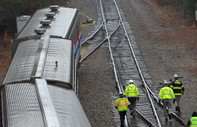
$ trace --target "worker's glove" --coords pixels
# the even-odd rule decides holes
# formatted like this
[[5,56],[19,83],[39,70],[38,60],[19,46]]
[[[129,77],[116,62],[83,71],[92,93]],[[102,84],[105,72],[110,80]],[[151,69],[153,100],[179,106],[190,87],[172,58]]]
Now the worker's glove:
[[139,101],[139,97],[137,97],[138,102]]
[[184,92],[182,92],[182,95],[184,95]]
[[173,104],[175,104],[175,99],[173,99]]
[[115,106],[114,106],[117,110],[119,108]]

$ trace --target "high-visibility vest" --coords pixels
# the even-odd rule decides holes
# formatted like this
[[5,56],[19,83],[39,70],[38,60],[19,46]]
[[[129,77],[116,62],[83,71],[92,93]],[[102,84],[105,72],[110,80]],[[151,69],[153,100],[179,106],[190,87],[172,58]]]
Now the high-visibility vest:
[[115,103],[114,104],[115,107],[118,107],[118,111],[127,111],[128,109],[128,105],[130,105],[130,102],[124,97],[122,98],[120,98],[116,99]]
[[167,87],[164,87],[160,90],[159,95],[159,99],[175,99],[175,96],[173,90],[169,87],[165,86]]
[[172,83],[170,86],[173,90],[175,95],[182,95],[182,92],[184,92],[184,85],[182,84],[183,83],[178,80],[176,80],[173,82]]
[[190,119],[191,125],[190,123],[190,127],[197,127],[197,117],[195,116],[196,117],[191,117]]
[[128,97],[139,97],[139,91],[137,87],[133,84],[129,84],[129,85],[130,86],[126,87],[125,92],[125,96]]

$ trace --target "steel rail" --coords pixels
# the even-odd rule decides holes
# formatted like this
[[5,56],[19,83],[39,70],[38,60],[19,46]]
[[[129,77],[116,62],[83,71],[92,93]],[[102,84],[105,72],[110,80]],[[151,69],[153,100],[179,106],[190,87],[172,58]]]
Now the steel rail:
[[[180,122],[182,122],[180,123],[184,126],[186,126],[186,123],[178,116],[173,112],[172,113],[172,114],[174,117],[175,118]],[[147,87],[149,91],[152,95],[154,99],[155,99],[158,104],[160,104],[159,101],[159,100],[152,91],[149,87],[150,86]],[[163,103],[161,103],[161,106],[163,106]]]
[[[115,76],[119,91],[122,91],[124,93],[122,86],[121,88],[120,86],[116,70],[116,68],[113,56],[112,54],[114,54],[112,52],[110,39],[111,35],[109,35],[109,32],[108,34],[106,23],[107,25],[106,20],[104,14],[103,8],[101,0],[100,1],[100,2],[102,14],[103,19],[106,32],[108,41],[108,46],[109,44],[108,48],[109,46],[110,55],[114,69],[114,72]],[[136,112],[149,124],[147,125],[155,126],[146,118],[138,111]],[[128,119],[126,116],[126,121],[125,121],[128,126]],[[122,21],[119,19],[119,23],[120,25]],[[119,18],[121,18],[120,15],[119,13]],[[116,31],[115,29],[114,32]]]
[[148,123],[149,127],[155,127],[155,125],[145,117],[139,112],[140,111],[136,109],[135,111],[140,115],[141,118],[142,116],[142,120],[143,119]]
[[[135,56],[134,58],[136,63],[139,71],[139,73],[142,79],[146,89],[148,89],[148,90],[154,98],[159,105],[159,100],[152,91],[146,82],[141,70],[138,62]],[[135,54],[134,51],[130,43],[131,43],[131,42],[128,35],[126,31],[126,27],[124,25],[123,21],[121,17],[120,12],[118,8],[117,3],[115,0],[113,0],[117,9],[117,10],[119,14],[120,20],[122,23],[127,39],[128,37],[130,47],[132,48],[132,54],[136,55]],[[178,116],[173,112],[172,111],[172,115],[185,126],[186,125],[184,121]],[[158,120],[158,116],[157,114],[157,118]]]
[[[79,63],[81,64],[86,58],[87,58],[97,49],[106,41],[107,41],[107,38],[104,39],[104,40],[99,43],[96,47],[83,58],[81,59]],[[110,34],[111,37],[120,26],[120,23],[119,23],[115,30]]]
[[[116,31],[119,27],[121,22],[122,24],[122,25],[126,35],[125,35],[129,42],[129,46],[132,47],[130,43],[131,43],[131,42],[128,35],[122,19],[120,13],[120,12],[117,5],[116,1],[114,0],[116,2],[114,2],[118,13],[120,18],[119,21],[119,23],[116,29],[109,35],[107,31],[107,35],[108,34],[106,38],[100,43],[89,53],[78,63],[81,63],[97,49],[106,41],[110,39],[110,38]],[[140,64],[137,64],[138,70],[141,78],[144,84],[142,85],[145,85],[146,90],[148,90],[151,94],[158,104],[159,104],[159,100],[152,91],[146,82],[144,78],[140,68],[139,65]],[[82,45],[86,42],[94,37],[99,31],[103,26],[103,25],[107,25],[106,24],[106,19],[104,18],[105,19],[101,24],[99,28],[90,36],[85,40],[82,43]],[[180,124],[186,125],[184,121],[173,112],[172,111],[172,115],[180,122],[182,123]],[[150,124],[148,125],[155,126],[147,119],[136,109],[136,112],[148,123]],[[117,83],[119,88],[119,91],[125,92],[121,88],[119,84],[119,82],[117,82],[117,80],[116,81]],[[101,8],[102,12],[102,17],[104,13],[102,6]],[[131,50],[133,55],[133,52],[134,54],[135,55],[134,51],[132,50],[133,48]],[[133,58],[136,60],[137,60],[136,57]],[[116,80],[117,78],[118,79],[117,77],[116,75]],[[106,28],[106,26],[105,26],[105,30]],[[115,70],[114,74],[116,72]],[[111,57],[113,57],[112,55]],[[111,51],[112,53],[112,50]],[[115,63],[114,64],[115,66]],[[117,73],[116,74],[117,76]],[[149,96],[150,98],[150,95]]]
[[[104,23],[104,25],[107,37],[106,35],[106,37],[108,41],[108,46],[110,54],[110,56],[112,63],[115,77],[115,79],[120,93],[121,90],[124,94],[124,91],[122,87],[120,85],[119,80],[117,74],[116,67],[113,56],[113,52],[112,51],[110,37],[111,37],[108,32],[107,27],[106,19],[104,15],[103,5],[102,4],[101,0],[99,0],[100,2],[101,12]],[[126,115],[125,118],[125,125],[128,126],[128,119]]]
[[187,126],[187,124],[178,116],[173,112],[172,111],[172,115],[179,121],[180,121],[183,126]]
[[101,12],[103,20],[106,33],[107,36],[106,37],[108,41],[108,46],[110,54],[110,56],[112,63],[115,76],[115,78],[119,91],[120,91],[124,92],[122,87],[120,87],[119,79],[118,78],[117,73],[116,69],[117,71],[113,56],[112,54],[113,54],[111,47],[111,43],[110,39],[111,35],[110,37],[109,34],[107,30],[107,26],[106,19],[104,15],[103,5],[102,4],[101,0],[99,0],[100,2]]
[[[173,112],[170,114],[172,114],[174,118],[180,122],[182,122],[180,123],[184,126],[187,126],[187,124],[178,116]],[[159,106],[163,106],[163,103],[162,102],[158,103],[160,102],[157,103],[161,105]],[[167,110],[169,109],[167,108],[166,108]]]
[[103,26],[104,22],[102,22],[99,28],[91,35],[85,39],[82,43],[82,45],[86,42],[91,39],[95,36],[95,33],[96,35]]
[[120,18],[121,23],[122,23],[123,28],[125,32],[126,37],[129,43],[130,48],[135,62],[140,76],[143,82],[149,98],[150,104],[151,102],[152,109],[156,118],[158,126],[161,127],[161,123],[160,121],[157,113],[153,102],[149,92],[147,91],[149,91],[147,87],[148,87],[148,86],[143,75],[141,70],[137,59],[135,53],[131,44],[130,38],[129,37],[125,26],[121,17],[121,15],[119,9],[117,5],[117,2],[114,0],[113,0],[115,5]]
[[[99,43],[96,47],[83,58],[80,60],[79,64],[80,64],[86,59],[96,50],[106,41],[107,41],[107,38],[104,39],[104,40]],[[102,28],[103,24],[103,21],[102,23],[98,29],[90,36],[84,41],[81,43],[83,44],[95,36],[96,33]],[[136,109],[136,111],[140,116],[141,117],[147,122],[149,126],[154,127],[154,124],[153,124],[145,117]],[[112,36],[120,26],[120,21],[118,25],[116,28],[109,36]],[[120,92],[120,89],[119,90]]]

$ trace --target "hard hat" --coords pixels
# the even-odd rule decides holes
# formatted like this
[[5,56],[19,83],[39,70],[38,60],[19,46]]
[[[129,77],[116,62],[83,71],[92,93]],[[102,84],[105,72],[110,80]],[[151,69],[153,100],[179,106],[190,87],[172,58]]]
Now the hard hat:
[[133,80],[129,80],[129,84],[134,83],[134,81]]
[[168,84],[167,80],[164,80],[163,84]]
[[123,92],[121,91],[120,90],[119,95],[123,95]]
[[179,77],[178,74],[174,74],[174,78],[178,78]]

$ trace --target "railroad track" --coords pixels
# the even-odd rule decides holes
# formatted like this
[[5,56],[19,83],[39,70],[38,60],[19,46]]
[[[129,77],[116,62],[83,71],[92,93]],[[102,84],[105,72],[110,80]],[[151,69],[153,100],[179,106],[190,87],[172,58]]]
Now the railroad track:
[[[83,42],[83,44],[90,39],[96,36],[101,35],[101,33],[105,33],[104,39],[100,41],[94,49],[79,62],[81,62],[87,58],[90,55],[105,42],[107,42],[113,67],[116,82],[118,91],[124,91],[124,86],[129,79],[133,79],[138,87],[140,92],[140,99],[137,103],[137,108],[136,110],[138,114],[135,118],[131,118],[127,114],[126,123],[127,126],[134,126],[138,127],[145,126],[154,126],[158,127],[165,126],[169,126],[173,127],[179,126],[183,126],[185,125],[184,121],[180,118],[173,112],[173,119],[167,124],[163,115],[163,110],[158,103],[158,99],[155,93],[160,92],[153,85],[151,78],[147,72],[146,67],[144,63],[136,42],[135,43],[135,38],[128,24],[125,19],[121,16],[123,12],[120,10],[116,0],[99,0],[99,4],[101,13],[100,15],[102,19],[100,27],[88,38]],[[119,121],[119,115],[116,110],[114,113],[116,121]],[[119,126],[119,122],[114,122],[118,125],[115,126]],[[115,97],[114,100],[115,102]]]

